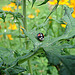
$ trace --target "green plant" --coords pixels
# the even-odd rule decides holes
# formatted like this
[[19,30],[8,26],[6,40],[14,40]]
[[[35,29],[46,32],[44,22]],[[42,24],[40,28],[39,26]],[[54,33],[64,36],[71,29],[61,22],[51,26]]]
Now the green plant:
[[[24,51],[28,51],[27,53],[20,55],[22,54],[15,52],[17,51],[13,51],[7,48],[0,47],[0,59],[1,57],[0,62],[0,73],[3,74],[10,75],[8,74],[12,75],[16,75],[26,71],[27,70],[21,67],[20,68],[20,64],[24,63],[24,62],[28,61],[28,63],[29,69],[26,69],[30,71],[27,73],[31,73],[29,74],[33,75],[32,71],[31,62],[30,62],[33,57],[40,54],[41,53],[43,53],[46,58],[48,59],[48,63],[51,64],[47,67],[53,66],[56,67],[56,68],[58,71],[60,75],[74,75],[75,67],[74,68],[75,64],[75,57],[74,55],[70,55],[68,51],[65,49],[73,48],[71,49],[75,48],[75,45],[71,44],[67,43],[69,42],[64,42],[70,40],[70,39],[74,39],[75,35],[75,27],[74,23],[75,19],[71,16],[72,10],[73,9],[71,9],[66,6],[63,7],[65,8],[64,12],[65,10],[64,14],[65,12],[64,18],[63,16],[61,20],[51,19],[50,20],[50,21],[54,20],[61,24],[62,23],[67,22],[67,24],[64,34],[60,35],[62,36],[55,37],[51,37],[48,33],[49,27],[45,28],[45,33],[44,34],[46,35],[44,39],[44,41],[40,42],[39,39],[38,41],[36,36],[38,32],[39,33],[38,29],[44,28],[45,25],[46,27],[46,24],[39,26],[41,25],[37,26],[33,26],[35,27],[31,29],[33,30],[28,31],[26,21],[26,0],[23,0],[23,16],[18,12],[9,12],[0,10],[0,16],[4,21],[5,23],[5,18],[6,18],[5,14],[12,14],[17,21],[17,23],[20,27],[20,23],[22,25],[24,25],[24,30],[22,27],[21,29],[23,30],[24,34],[19,34],[15,36],[21,38],[25,38],[25,39],[24,43],[25,41],[24,47]],[[49,19],[48,18],[57,8],[59,1],[60,0],[57,0],[57,3],[50,13],[48,17],[46,19],[44,23],[47,23]],[[29,49],[29,44],[30,46],[29,42],[31,42],[33,48],[31,49]],[[46,0],[41,4],[39,5],[42,5],[48,2],[50,0]],[[32,6],[32,8],[34,4],[36,0],[33,0]],[[5,36],[7,33],[4,34],[4,35]],[[8,61],[7,59],[8,57]],[[11,59],[12,57],[12,61]],[[19,29],[20,31],[20,28]],[[20,40],[21,42],[21,39]]]

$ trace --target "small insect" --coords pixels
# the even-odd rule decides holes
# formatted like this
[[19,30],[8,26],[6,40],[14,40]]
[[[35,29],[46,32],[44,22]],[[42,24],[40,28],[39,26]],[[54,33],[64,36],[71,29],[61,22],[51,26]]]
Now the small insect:
[[43,33],[39,33],[38,32],[37,37],[39,41],[43,41],[44,40],[44,36]]

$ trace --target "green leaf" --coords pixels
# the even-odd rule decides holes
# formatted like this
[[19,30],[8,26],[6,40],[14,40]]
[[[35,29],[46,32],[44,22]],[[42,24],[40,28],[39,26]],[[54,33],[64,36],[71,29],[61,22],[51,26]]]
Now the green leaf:
[[26,30],[22,28],[21,28],[26,36],[33,42],[36,47],[39,47],[37,46],[41,45],[40,41],[38,41],[36,37],[35,38],[34,33],[29,34],[31,33],[29,32],[30,33],[26,32]]
[[50,13],[47,17],[45,21],[49,18],[49,17],[57,8],[59,4],[59,1],[61,0],[57,0],[57,3],[54,7]]
[[57,55],[60,56],[61,54],[61,50],[63,50],[65,48],[75,48],[75,46],[74,46],[67,44],[62,44],[64,45],[58,44],[53,45],[49,45],[47,44],[49,43],[45,44],[45,46],[42,46],[44,49],[47,57],[50,64],[58,65],[59,63],[59,58],[55,56]]
[[58,2],[54,7],[50,13],[47,17],[45,21],[48,19],[51,14],[55,11],[58,6]]
[[[8,65],[12,65],[11,64],[15,59],[14,55],[14,51],[11,50],[11,49],[0,47],[0,57],[2,57],[4,63]],[[11,60],[11,58],[12,58],[12,59]],[[10,61],[10,62],[9,63],[9,61]]]
[[34,4],[36,0],[32,0],[32,8]]
[[39,6],[40,6],[47,3],[49,0],[45,0],[44,2],[38,5]]
[[19,34],[21,35],[15,35],[15,37],[21,38],[25,38],[25,35],[23,34]]
[[21,25],[22,26],[23,26],[23,22],[21,18],[20,20],[18,17],[18,20]]
[[[67,39],[71,38],[75,36],[75,32],[74,34],[75,30],[75,17],[74,19],[71,15],[71,10],[70,12],[71,9],[67,7],[66,8],[66,13],[64,17],[63,18],[64,21],[68,23],[67,24],[66,29],[64,34],[59,37],[51,39],[49,42],[45,42],[47,44],[48,43],[48,45],[51,45],[58,41],[62,40],[63,39]],[[45,46],[46,46],[44,43],[42,44]]]
[[39,19],[45,19],[46,17],[47,16],[43,16]]
[[[65,48],[75,48],[75,46],[74,46],[67,44],[63,44],[63,45],[60,43],[58,44],[54,42],[58,42],[56,40],[59,40],[59,36],[58,39],[55,38],[55,41],[54,39],[52,40],[48,39],[50,40],[47,39],[47,43],[45,40],[43,43],[41,47],[43,47],[46,54],[46,58],[47,57],[50,64],[52,65],[59,66],[61,63],[59,62],[62,62],[63,65],[65,63],[61,61],[62,59],[63,56],[61,56],[61,50],[63,50]],[[67,73],[63,74],[61,75],[66,75],[68,73],[66,72]],[[67,66],[65,70],[69,69],[67,68]],[[67,64],[66,61],[65,64]],[[72,73],[70,74],[72,75]],[[48,43],[48,41],[49,41],[49,42]],[[66,60],[66,59],[65,58],[65,60]],[[73,61],[72,60],[72,62],[73,62]],[[68,63],[68,65],[69,65],[69,64]],[[69,66],[69,68],[70,68],[70,67]],[[61,68],[60,67],[60,69],[61,69]],[[72,71],[72,70],[71,69],[71,71]]]
[[62,19],[66,22],[67,22],[66,30],[63,36],[63,39],[73,38],[71,37],[75,36],[75,32],[74,34],[75,30],[75,18],[72,17],[71,13],[71,9],[67,7],[64,8],[66,8],[65,13],[65,15]]
[[59,72],[60,75],[75,75],[75,56],[69,55],[67,56],[59,56],[59,58],[61,62],[61,64],[59,68],[60,69]]
[[[60,74],[61,75],[74,75],[75,69],[75,56],[69,55],[61,55],[61,52],[60,51],[64,48],[73,48],[73,47],[73,46],[72,46],[68,44],[63,44],[65,45],[61,45],[59,46],[57,45],[48,47],[44,47],[45,53],[46,53],[46,57],[47,57],[49,62],[51,65],[55,65],[57,67],[58,65],[58,70]],[[74,48],[75,48],[75,45],[74,47]],[[59,69],[60,69],[60,70],[59,71]]]
[[39,48],[32,50],[35,52],[30,52],[27,54],[23,56],[21,56],[17,58],[16,59],[16,60],[12,62],[12,65],[16,65],[18,62],[20,64],[30,59],[36,55],[42,52],[43,52],[43,48],[39,47]]
[[[62,71],[59,73],[63,73],[60,75],[74,75],[74,69],[73,71],[74,67],[73,65],[72,67],[73,63],[75,65],[74,63],[75,63],[72,59],[69,60],[65,58],[66,56],[65,57],[61,55],[61,50],[63,50],[65,48],[75,48],[75,46],[70,45],[68,44],[64,44],[62,45],[59,41],[61,40],[62,42],[62,39],[68,39],[73,37],[74,35],[75,37],[75,22],[74,24],[75,20],[71,15],[71,12],[69,8],[66,7],[66,13],[64,17],[63,18],[64,21],[67,22],[67,25],[65,33],[61,36],[56,38],[50,39],[49,37],[49,41],[46,37],[45,39],[47,39],[47,41],[43,41],[42,44],[41,48],[42,47],[43,47],[46,54],[46,56],[48,59],[50,64],[52,64],[56,66],[62,63],[63,65],[63,67],[60,67],[60,71]],[[69,65],[68,60],[71,64],[70,68]],[[59,44],[57,44],[58,41]],[[68,66],[67,64],[68,62]]]
[[26,71],[27,70],[19,66],[15,66],[11,68],[8,68],[7,71],[8,71],[10,75],[17,75],[18,73]]
[[5,23],[6,14],[4,12],[0,14],[0,18],[2,18]]
[[17,12],[6,11],[0,10],[0,18],[2,14],[3,19],[6,17],[5,14],[9,14],[13,15],[13,17],[17,18],[21,18],[22,20],[23,16],[21,13]]

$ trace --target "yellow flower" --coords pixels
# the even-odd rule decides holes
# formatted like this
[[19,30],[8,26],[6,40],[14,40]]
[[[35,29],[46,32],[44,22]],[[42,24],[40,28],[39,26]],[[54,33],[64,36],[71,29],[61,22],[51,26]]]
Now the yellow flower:
[[68,1],[70,0],[60,0],[59,3],[59,5],[65,5],[63,4],[69,5]]
[[13,40],[13,37],[12,39],[11,34],[9,34],[6,36],[10,39],[8,40]]
[[52,19],[52,17],[50,16],[47,18]]
[[2,19],[1,17],[0,19]]
[[70,0],[70,4],[68,5],[69,7],[74,9],[74,12],[72,13],[72,17],[75,18],[75,0]]
[[28,15],[28,18],[34,18],[34,16],[35,15],[32,14]]
[[25,27],[20,26],[20,32],[21,30],[23,35],[24,34],[23,30],[21,28],[25,29],[23,28]]
[[12,2],[7,6],[14,7],[15,7],[16,4]]
[[51,0],[53,1],[49,1],[47,2],[51,5],[53,5],[57,4],[57,0]]
[[20,9],[21,9],[21,6],[17,7]]
[[17,29],[17,27],[15,23],[12,25],[10,22],[10,27],[9,25],[8,29],[15,30]]
[[[52,17],[50,16],[47,18],[52,19]],[[53,21],[49,21],[49,25],[51,22]]]
[[74,12],[72,13],[72,17],[75,18],[75,0],[70,0],[70,4],[68,5],[69,7],[74,9]]
[[41,11],[38,9],[34,11],[37,13],[39,13]]
[[[69,5],[68,1],[70,0],[60,0],[59,3],[59,5],[65,5],[63,4]],[[57,0],[51,0],[53,1],[49,1],[47,2],[51,5],[53,5],[57,4]]]
[[62,27],[66,28],[66,26],[67,22],[63,22],[66,24],[61,24]]
[[4,35],[0,35],[0,38],[4,37],[2,36]]
[[69,7],[74,9],[74,12],[72,13],[72,17],[75,18],[75,0],[70,0],[70,4],[68,5]]
[[2,7],[2,10],[7,11],[12,11],[13,12],[15,10],[11,10],[13,9],[9,6],[6,6]]
[[[18,9],[17,8],[17,5],[15,5],[14,9]],[[21,6],[18,7],[20,10],[21,8]]]
[[61,24],[62,27],[66,28],[66,24]]
[[70,4],[68,5],[70,8],[75,7],[75,0],[70,0]]
[[36,11],[35,9],[36,15],[37,17],[40,11],[38,8]]
[[75,10],[72,14],[72,17],[75,18]]
[[20,31],[23,31],[21,28],[25,29],[23,28],[25,27],[20,26]]

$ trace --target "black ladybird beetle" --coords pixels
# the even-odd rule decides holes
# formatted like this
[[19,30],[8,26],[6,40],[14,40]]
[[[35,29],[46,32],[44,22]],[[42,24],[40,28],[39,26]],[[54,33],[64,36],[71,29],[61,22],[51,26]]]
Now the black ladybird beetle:
[[37,37],[39,41],[43,41],[44,40],[44,36],[43,33],[39,33],[38,32]]

